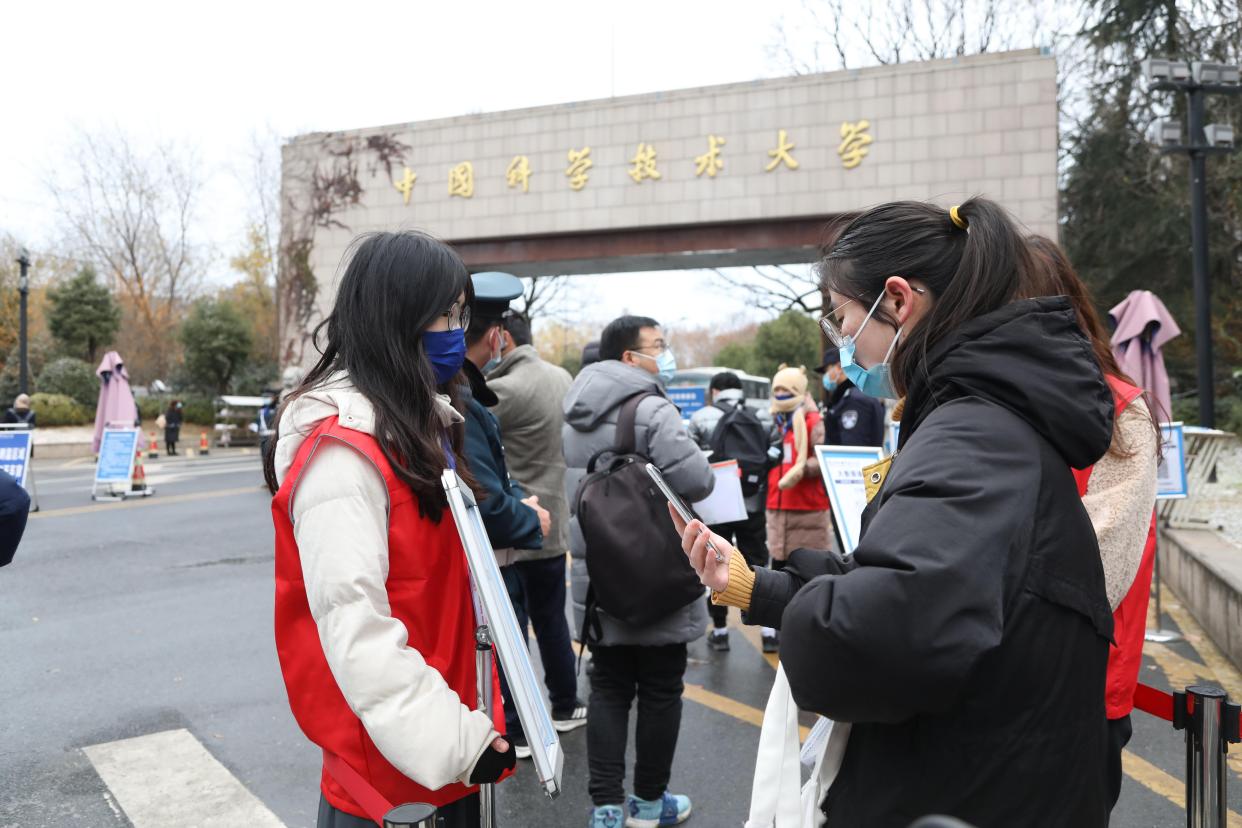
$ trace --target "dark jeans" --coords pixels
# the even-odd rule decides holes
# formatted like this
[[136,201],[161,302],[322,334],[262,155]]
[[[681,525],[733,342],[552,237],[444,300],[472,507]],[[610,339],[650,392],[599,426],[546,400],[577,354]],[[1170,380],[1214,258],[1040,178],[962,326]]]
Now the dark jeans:
[[[437,809],[437,817],[442,821],[438,824],[443,828],[479,828],[481,822],[479,798],[477,794],[472,794],[463,799]],[[321,794],[317,819],[316,828],[376,828],[376,822],[346,813],[332,806]]]
[[1119,798],[1123,777],[1122,753],[1132,736],[1133,731],[1131,717],[1128,715],[1117,719],[1108,719],[1107,724],[1107,740],[1108,748],[1106,771],[1106,795],[1110,810],[1115,806]]
[[591,680],[587,734],[590,795],[595,806],[620,805],[625,801],[624,781],[629,715],[635,695],[638,700],[634,778],[634,795],[647,800],[659,799],[668,787],[679,732],[682,709],[683,679],[687,663],[687,651],[685,643],[654,647],[628,645],[591,648],[594,667]]
[[[766,515],[764,511],[749,513],[747,520],[710,527],[712,531],[728,540],[741,552],[747,563],[754,567],[762,567],[767,565],[768,559],[766,528]],[[710,595],[706,598],[713,625],[716,629],[726,628],[728,607],[712,604]]]
[[[577,703],[577,679],[569,626],[566,616],[566,558],[562,555],[554,558],[516,563],[501,568],[519,626],[525,635],[528,623],[532,625],[538,644],[551,706],[554,712],[571,712]],[[505,710],[507,733],[513,736],[524,734],[514,705],[511,701],[507,683],[501,670],[502,692]]]

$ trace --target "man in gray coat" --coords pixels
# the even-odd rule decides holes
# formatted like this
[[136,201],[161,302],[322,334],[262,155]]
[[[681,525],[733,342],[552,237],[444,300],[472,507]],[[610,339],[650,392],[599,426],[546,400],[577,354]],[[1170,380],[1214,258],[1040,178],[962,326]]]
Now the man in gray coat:
[[[539,504],[551,514],[551,526],[539,549],[498,550],[499,562],[522,630],[533,624],[544,670],[555,728],[563,733],[586,725],[588,708],[578,699],[575,660],[566,613],[566,560],[569,515],[564,486],[566,469],[561,450],[562,402],[573,380],[566,370],[543,361],[533,346],[529,324],[518,315],[509,315],[503,319],[498,363],[487,373],[487,385],[499,401],[491,410],[500,423],[509,475],[528,495],[537,496]],[[530,758],[530,749],[513,705],[506,705],[507,731],[519,758]]]
[[[607,825],[620,816],[641,824],[675,824],[690,814],[690,799],[667,792],[680,724],[687,643],[703,636],[708,616],[702,600],[696,600],[644,628],[630,626],[600,610],[600,640],[590,642],[593,660],[588,727],[589,790],[595,807],[592,824]],[[582,630],[589,579],[586,566],[587,548],[573,512],[573,498],[592,455],[617,444],[617,421],[624,401],[643,391],[655,394],[639,403],[636,414],[636,451],[658,466],[669,484],[689,502],[709,496],[715,482],[705,456],[687,435],[678,410],[663,389],[676,366],[657,321],[645,317],[623,316],[605,327],[600,341],[600,361],[583,369],[564,400],[563,452],[567,464],[566,491],[570,499],[573,603],[578,626]],[[629,711],[636,695],[638,699],[637,760],[634,772],[634,795],[626,798],[624,784]]]

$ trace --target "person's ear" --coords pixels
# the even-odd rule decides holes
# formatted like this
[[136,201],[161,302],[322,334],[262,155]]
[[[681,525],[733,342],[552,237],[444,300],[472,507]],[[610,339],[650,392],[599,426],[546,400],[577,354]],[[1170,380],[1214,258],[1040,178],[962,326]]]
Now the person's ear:
[[909,318],[913,310],[913,302],[916,295],[908,280],[899,276],[892,276],[885,282],[885,292],[893,304],[892,314],[899,328],[903,326]]

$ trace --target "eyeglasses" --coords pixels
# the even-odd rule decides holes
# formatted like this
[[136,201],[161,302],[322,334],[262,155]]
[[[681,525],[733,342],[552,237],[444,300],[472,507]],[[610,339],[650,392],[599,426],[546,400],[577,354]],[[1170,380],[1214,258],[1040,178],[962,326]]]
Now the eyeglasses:
[[[848,344],[853,337],[843,332],[841,320],[837,318],[837,313],[847,305],[855,301],[854,299],[847,299],[819,320],[819,324],[824,334],[834,347],[841,348]],[[880,294],[867,316],[867,320],[873,315],[884,294]],[[925,294],[926,290],[912,285],[910,289],[919,294]]]
[[842,308],[854,301],[852,298],[839,305],[818,321],[821,329],[829,341],[837,348],[843,347],[847,341],[847,336],[841,328],[841,321],[835,316]]
[[631,349],[632,351],[640,353],[651,350],[655,350],[657,354],[661,354],[668,350],[669,347],[667,343],[663,342],[638,348]]
[[467,329],[470,323],[472,314],[470,305],[461,306],[455,301],[450,309],[442,313],[441,316],[449,320],[449,330]]

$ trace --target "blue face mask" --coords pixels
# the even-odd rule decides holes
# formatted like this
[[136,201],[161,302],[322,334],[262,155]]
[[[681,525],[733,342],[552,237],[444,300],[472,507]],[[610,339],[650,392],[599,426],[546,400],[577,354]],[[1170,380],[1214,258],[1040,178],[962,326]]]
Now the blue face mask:
[[832,379],[829,375],[825,374],[822,380],[825,391],[832,393],[838,386],[838,382]]
[[422,336],[423,346],[435,374],[437,385],[443,385],[455,376],[460,370],[465,359],[466,347],[464,329],[460,328],[454,330],[425,332]]
[[657,367],[657,374],[662,384],[667,385],[674,377],[677,368],[677,364],[675,356],[670,348],[665,348],[657,358],[637,351],[632,352],[646,358],[655,360]]
[[886,399],[898,399],[891,383],[889,360],[896,346],[902,330],[898,328],[893,340],[881,364],[864,369],[855,362],[856,338],[870,321],[884,295],[880,294],[855,335],[840,347],[841,366],[847,377],[860,392],[869,396]]

